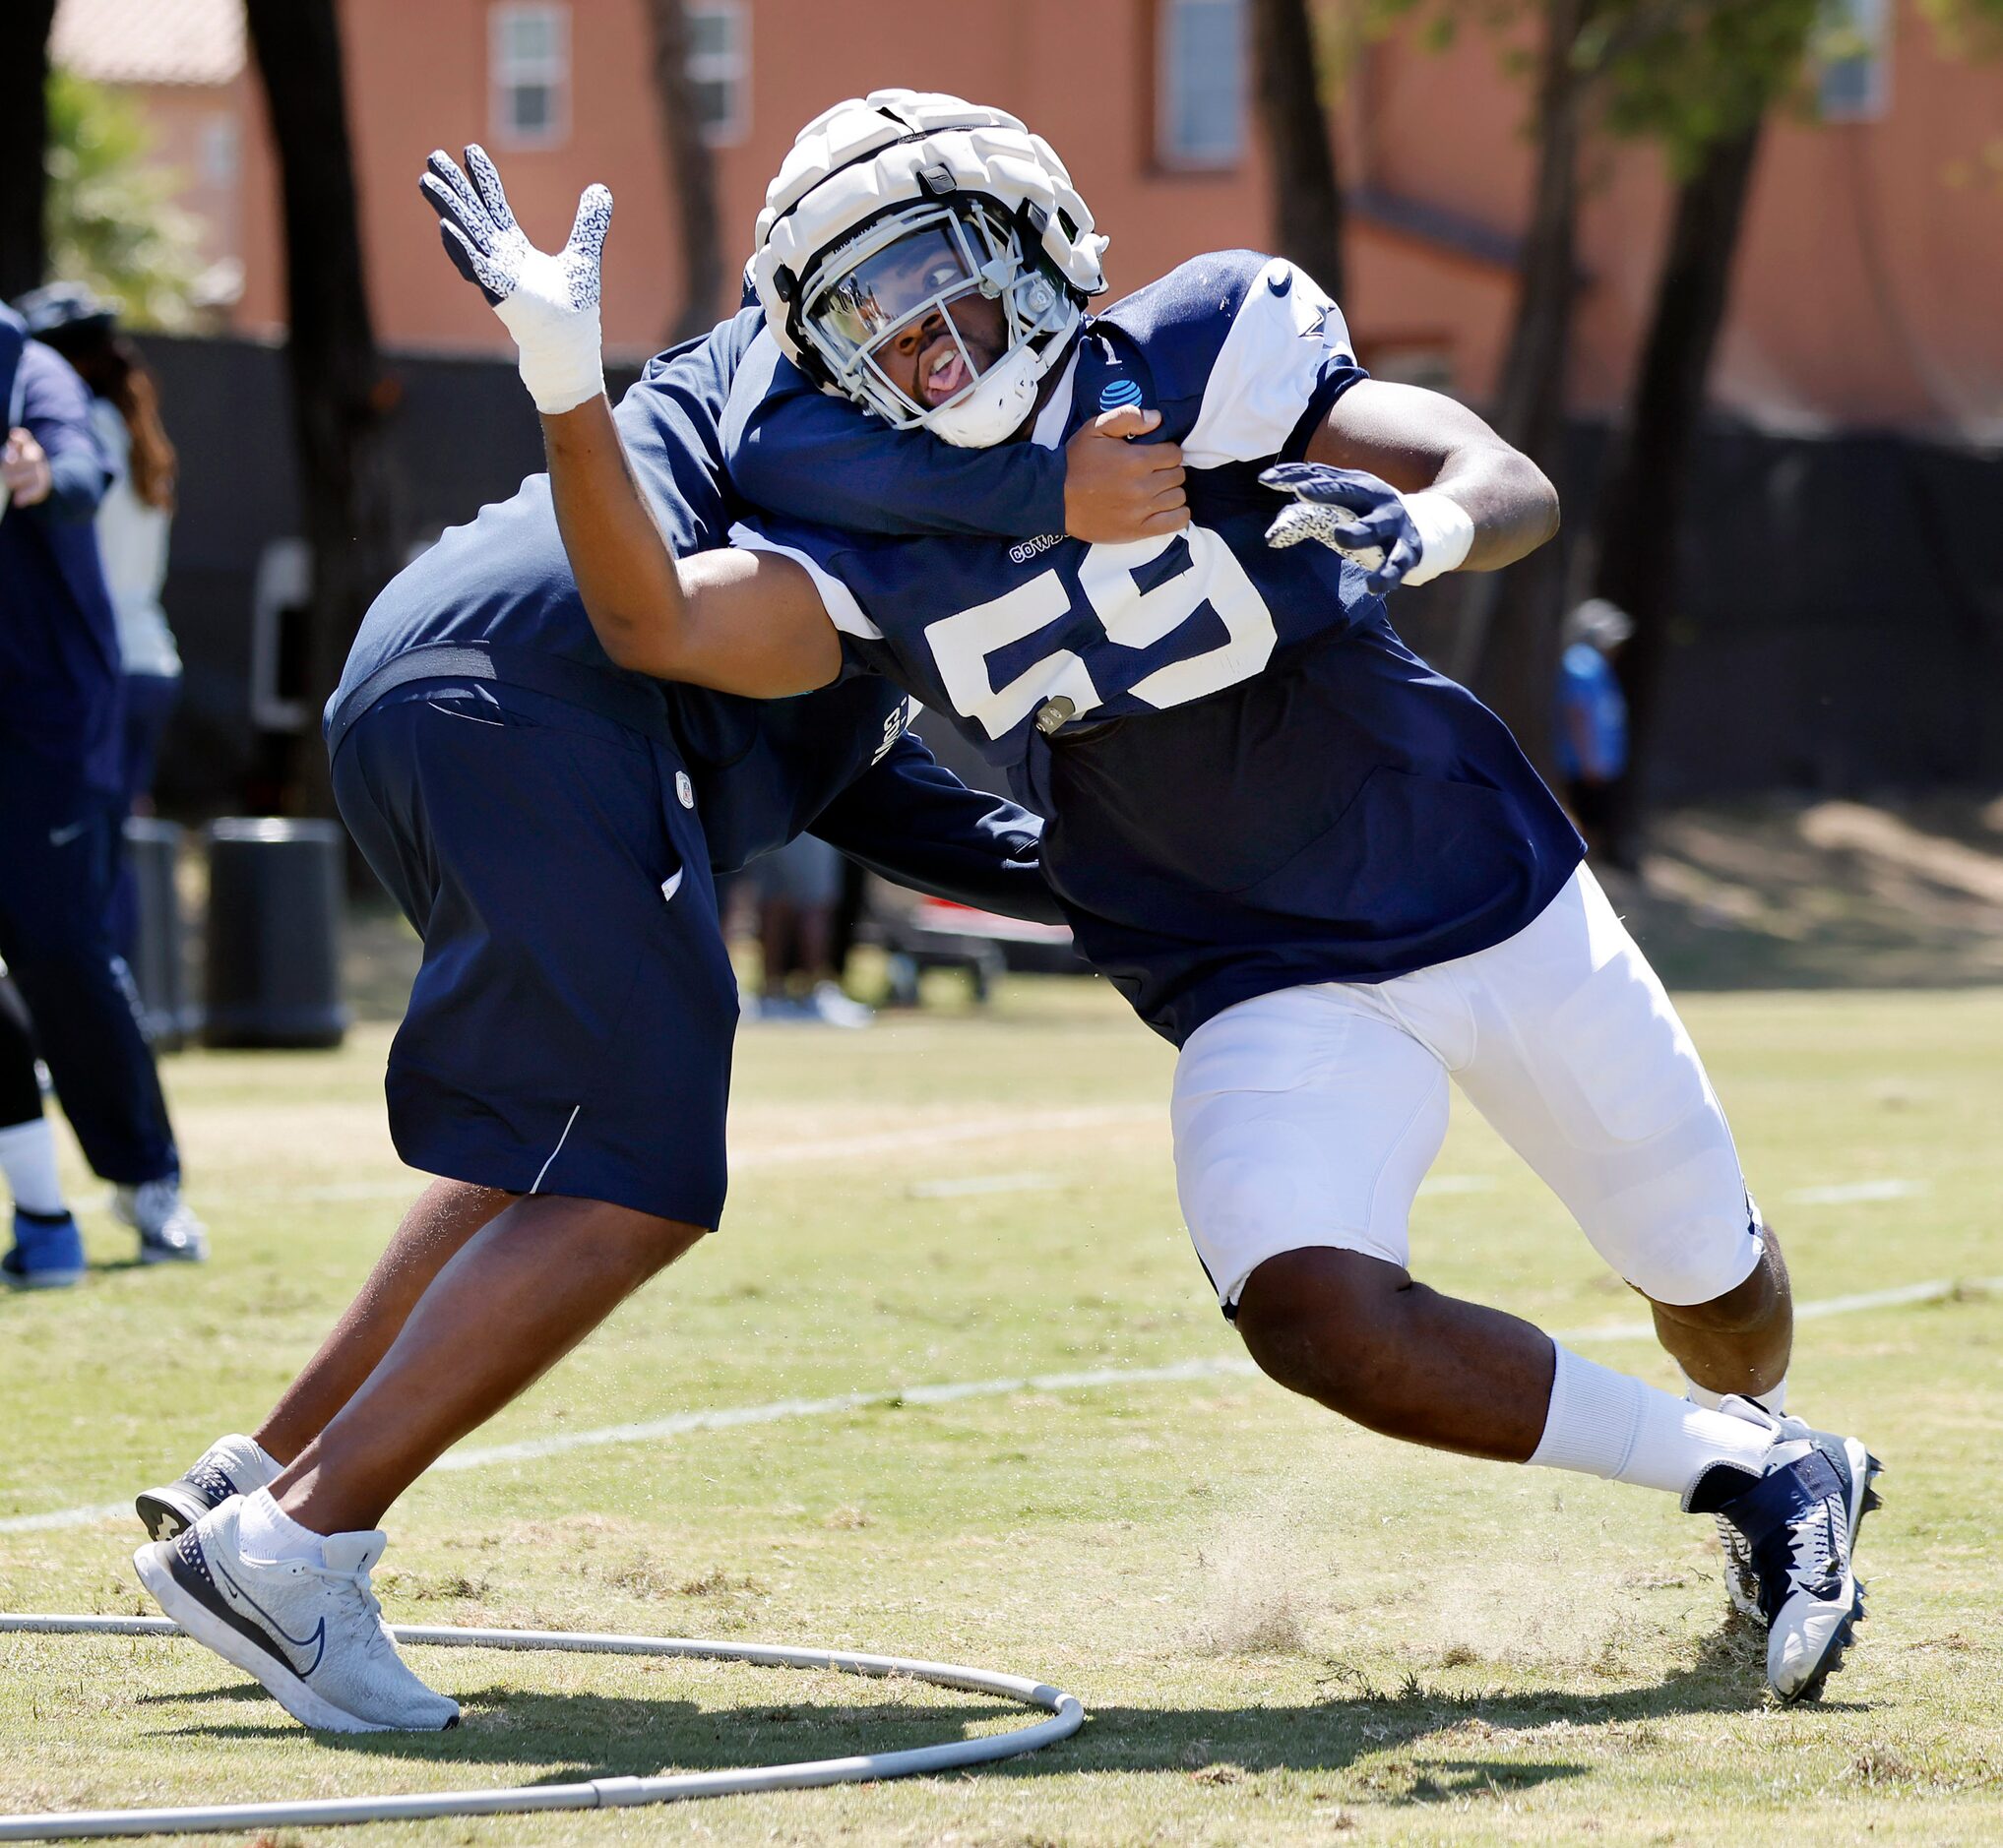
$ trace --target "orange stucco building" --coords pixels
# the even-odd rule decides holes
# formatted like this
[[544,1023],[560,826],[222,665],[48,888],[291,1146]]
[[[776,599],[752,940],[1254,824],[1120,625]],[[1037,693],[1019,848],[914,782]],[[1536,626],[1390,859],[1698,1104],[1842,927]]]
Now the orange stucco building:
[[[1820,100],[1779,119],[1765,143],[1714,391],[1722,403],[1769,427],[1881,426],[2003,442],[2003,68],[1943,57],[1913,0],[1848,0],[1870,54],[1832,74]],[[866,0],[688,0],[726,229],[746,241],[767,179],[799,124],[839,97],[890,83],[957,91],[1010,107],[1056,143],[1112,242],[1107,267],[1118,292],[1206,248],[1268,241],[1268,177],[1246,96],[1242,0],[1022,0],[945,15]],[[506,336],[444,261],[414,184],[428,149],[480,139],[495,153],[531,235],[560,238],[583,183],[603,178],[618,196],[603,308],[609,344],[628,356],[655,348],[680,295],[643,0],[341,0],[370,286],[381,340],[391,349],[507,350]],[[1492,38],[1471,30],[1443,54],[1403,35],[1357,50],[1336,99],[1351,213],[1346,308],[1367,363],[1482,399],[1506,339],[1531,173],[1524,88]],[[186,171],[213,257],[242,277],[226,318],[243,332],[275,332],[284,312],[275,181],[259,92],[244,72],[239,0],[61,0],[57,55],[86,74],[132,86],[159,126],[161,153]],[[1659,261],[1668,189],[1658,153],[1601,139],[1590,151],[1572,383],[1579,409],[1612,409],[1624,395]]]

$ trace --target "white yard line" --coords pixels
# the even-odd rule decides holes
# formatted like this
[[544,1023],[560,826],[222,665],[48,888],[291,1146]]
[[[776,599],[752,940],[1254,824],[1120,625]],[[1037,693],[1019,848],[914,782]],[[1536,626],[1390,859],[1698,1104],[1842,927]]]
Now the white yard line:
[[1846,1184],[1826,1185],[1797,1189],[1783,1197],[1784,1203],[1804,1205],[1844,1204],[1891,1201],[1918,1196],[1928,1192],[1927,1182],[1894,1178]]
[[[1165,1109],[1157,1103],[1027,1111],[913,1126],[908,1128],[733,1149],[729,1161],[733,1175],[773,1167],[866,1158],[960,1143],[1151,1122],[1166,1123]],[[412,1170],[405,1178],[328,1183],[315,1186],[233,1190],[228,1197],[236,1200],[324,1201],[412,1199],[430,1178]],[[943,1198],[952,1184],[937,1183]],[[970,1183],[965,1192],[988,1191]]]
[[[555,1456],[595,1448],[661,1441],[689,1435],[878,1408],[944,1405],[975,1399],[1255,1376],[1258,1370],[1247,1357],[1227,1355],[1145,1368],[1112,1368],[876,1389],[814,1399],[792,1398],[762,1404],[675,1414],[648,1421],[561,1433],[547,1438],[452,1450],[432,1466],[437,1471],[460,1471]],[[1935,1279],[1796,1305],[1797,1322],[1944,1300],[1965,1291],[2003,1291],[2003,1278]],[[131,1504],[123,1502],[0,1518],[0,1535],[79,1527],[129,1514]],[[1634,1321],[1551,1332],[1561,1342],[1647,1340],[1655,1335],[1650,1322]]]
[[1416,1191],[1420,1197],[1447,1195],[1469,1195],[1492,1191],[1497,1185],[1496,1177],[1476,1174],[1445,1174],[1423,1178]]
[[914,1182],[907,1189],[908,1197],[920,1200],[949,1199],[1010,1193],[1053,1191],[1065,1185],[1060,1177],[1038,1173],[1005,1173],[1001,1174],[961,1176]]

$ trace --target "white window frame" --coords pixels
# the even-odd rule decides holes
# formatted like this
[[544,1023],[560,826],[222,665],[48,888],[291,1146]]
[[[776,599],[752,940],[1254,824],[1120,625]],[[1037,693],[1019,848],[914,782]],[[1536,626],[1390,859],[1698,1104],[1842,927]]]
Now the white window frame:
[[[488,12],[489,110],[490,138],[499,148],[545,150],[561,147],[569,138],[571,122],[572,10],[566,0],[499,0]],[[509,44],[510,27],[517,19],[541,15],[553,21],[553,51],[541,58],[519,58]],[[551,119],[543,128],[522,129],[513,119],[512,98],[515,89],[532,84],[544,85],[552,93]]]
[[[1819,120],[1828,124],[1866,123],[1882,119],[1891,107],[1891,51],[1894,32],[1893,0],[1824,0],[1822,31],[1826,35],[1853,35],[1865,48],[1853,56],[1824,56],[1818,81],[1817,111]],[[1829,80],[1835,71],[1859,67],[1865,72],[1865,90],[1862,97],[1832,98]]]
[[[1245,157],[1250,119],[1250,26],[1245,0],[1158,0],[1156,18],[1157,63],[1155,150],[1158,165],[1170,171],[1196,173],[1231,171],[1241,165]],[[1179,41],[1178,17],[1184,6],[1229,5],[1235,11],[1240,35],[1236,134],[1235,145],[1227,152],[1193,152],[1177,145],[1175,63]]]
[[[729,105],[728,113],[719,122],[703,124],[704,139],[712,147],[724,147],[743,142],[750,130],[751,30],[749,0],[687,0],[691,43],[687,71],[691,83],[722,84]],[[728,47],[715,52],[695,49],[694,26],[698,16],[726,20]]]

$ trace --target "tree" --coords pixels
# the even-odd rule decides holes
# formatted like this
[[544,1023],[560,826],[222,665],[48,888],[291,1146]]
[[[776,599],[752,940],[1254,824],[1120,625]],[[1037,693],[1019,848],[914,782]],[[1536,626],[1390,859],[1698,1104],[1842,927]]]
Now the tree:
[[[315,715],[335,686],[366,605],[395,569],[394,526],[383,420],[391,397],[378,362],[367,296],[345,106],[344,68],[335,0],[246,0],[247,22],[279,157],[285,243],[287,344],[303,525],[314,562],[305,651],[308,710]],[[309,724],[293,768],[291,800],[309,812],[332,813],[331,786],[316,724]]]
[[[1600,56],[1593,41],[1607,0],[1543,0],[1533,123],[1537,152],[1531,219],[1522,250],[1517,310],[1490,415],[1499,433],[1556,477],[1564,426],[1565,370],[1576,292],[1580,152]],[[1482,694],[1513,730],[1532,762],[1548,772],[1552,751],[1552,695],[1558,656],[1558,606],[1562,593],[1562,554],[1549,544],[1504,573],[1472,576],[1466,582],[1451,672]]]
[[1315,30],[1306,0],[1251,0],[1258,121],[1267,145],[1274,197],[1274,250],[1312,276],[1338,300],[1346,299],[1343,253],[1344,212],[1330,120],[1324,102]]
[[654,77],[670,198],[674,202],[681,251],[682,297],[667,331],[670,343],[698,337],[713,326],[722,292],[724,275],[713,156],[697,107],[696,88],[690,74],[691,31],[683,0],[646,0],[654,46]]
[[7,0],[0,8],[0,298],[10,299],[41,283],[45,273],[45,150],[47,139],[46,86],[49,72],[49,39],[56,0]]
[[[1619,132],[1651,136],[1663,146],[1677,183],[1670,229],[1634,386],[1595,532],[1593,589],[1627,610],[1635,629],[1617,663],[1630,713],[1628,769],[1613,790],[1610,821],[1612,856],[1629,864],[1638,858],[1646,817],[1647,779],[1676,601],[1676,559],[1712,361],[1727,309],[1730,277],[1765,123],[1795,85],[1808,59],[1850,52],[1815,0],[1741,0],[1716,6],[1673,57],[1654,59],[1622,72],[1609,122]],[[1930,0],[1926,9],[1944,48],[1983,56],[2003,48],[2003,0]]]
[[1677,50],[1621,73],[1608,121],[1617,132],[1650,136],[1663,146],[1676,186],[1667,240],[1626,416],[1608,471],[1592,546],[1594,592],[1621,606],[1635,626],[1617,664],[1630,711],[1630,761],[1612,795],[1607,846],[1615,863],[1633,865],[1639,857],[1643,767],[1654,733],[1675,597],[1678,543],[1712,361],[1727,309],[1730,278],[1766,119],[1794,82],[1816,28],[1819,0],[1740,0],[1715,9]]
[[132,327],[181,329],[194,322],[202,272],[196,222],[172,203],[176,176],[147,160],[152,137],[130,96],[58,70],[47,87],[48,130],[45,222],[48,272],[67,280],[82,280],[120,302],[122,322]]

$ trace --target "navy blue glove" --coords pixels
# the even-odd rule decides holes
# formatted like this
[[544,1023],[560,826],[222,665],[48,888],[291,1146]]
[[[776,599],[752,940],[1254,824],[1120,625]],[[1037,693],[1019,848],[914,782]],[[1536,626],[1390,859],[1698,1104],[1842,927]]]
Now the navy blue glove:
[[1303,462],[1275,464],[1258,477],[1265,486],[1298,497],[1276,517],[1265,535],[1269,544],[1283,548],[1311,538],[1345,555],[1364,570],[1366,589],[1380,596],[1399,585],[1420,564],[1425,546],[1401,494],[1382,479],[1364,471]]

